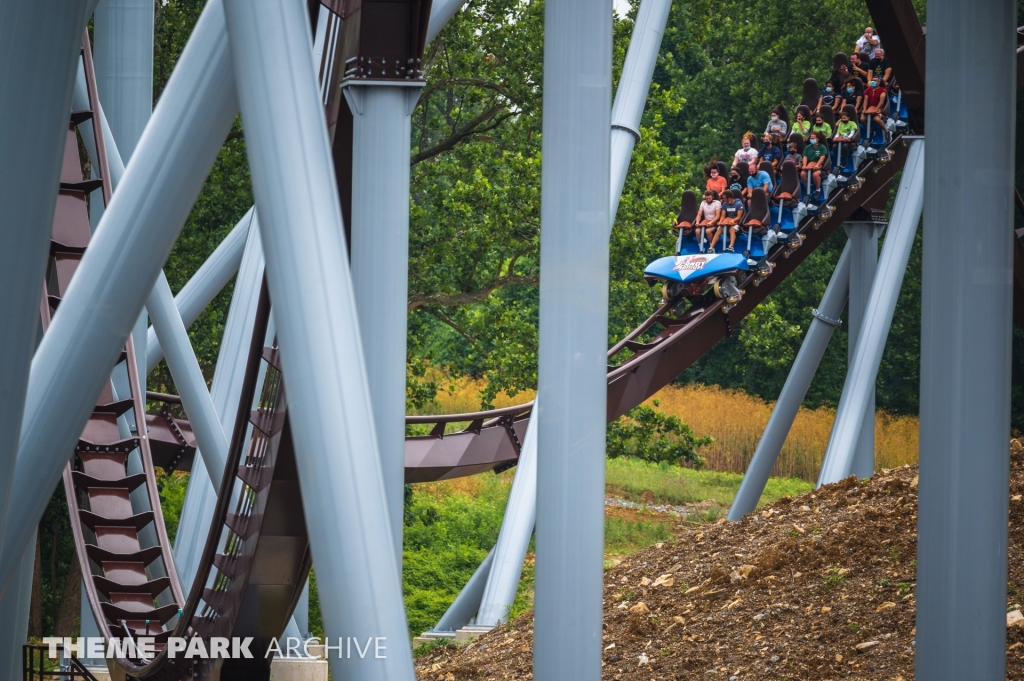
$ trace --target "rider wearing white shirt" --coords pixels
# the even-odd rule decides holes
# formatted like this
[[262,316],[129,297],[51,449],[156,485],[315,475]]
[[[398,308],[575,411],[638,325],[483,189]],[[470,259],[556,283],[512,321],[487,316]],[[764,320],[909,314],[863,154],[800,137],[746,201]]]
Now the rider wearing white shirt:
[[880,46],[880,41],[873,28],[869,26],[865,30],[864,34],[857,40],[856,45],[859,52],[867,54],[869,59],[873,59],[875,50]]

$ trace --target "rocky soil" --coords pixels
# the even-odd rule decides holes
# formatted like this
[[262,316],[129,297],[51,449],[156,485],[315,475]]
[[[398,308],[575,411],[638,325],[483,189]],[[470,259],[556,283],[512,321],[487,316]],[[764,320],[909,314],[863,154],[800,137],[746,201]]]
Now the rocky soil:
[[[736,681],[751,679],[864,679],[909,680],[913,678],[915,624],[917,472],[913,466],[883,472],[863,483],[851,478],[800,496],[780,500],[741,521],[684,529],[681,525],[674,541],[645,549],[605,572],[603,679],[641,681],[697,678]],[[431,681],[496,681],[531,678],[532,613],[528,613],[462,647],[441,647],[417,659],[418,678]],[[1019,609],[1024,589],[1024,445],[1015,439],[1011,444],[1011,470],[1008,610]],[[1024,626],[1016,625],[1007,630],[1007,678],[1024,680]]]

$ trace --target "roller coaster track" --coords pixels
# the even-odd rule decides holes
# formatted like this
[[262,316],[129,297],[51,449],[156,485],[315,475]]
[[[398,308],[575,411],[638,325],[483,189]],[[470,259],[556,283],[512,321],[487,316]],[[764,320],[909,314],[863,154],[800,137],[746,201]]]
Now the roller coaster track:
[[[158,415],[145,414],[145,396],[139,394],[134,348],[129,338],[110,382],[103,391],[63,476],[72,528],[90,606],[104,638],[155,638],[157,652],[151,660],[127,653],[115,660],[131,677],[175,681],[187,678],[268,679],[270,661],[257,654],[252,660],[203,661],[170,658],[165,644],[170,636],[207,640],[214,636],[254,636],[253,650],[265,650],[265,642],[283,631],[299,597],[311,560],[292,445],[284,384],[274,340],[265,338],[271,302],[264,285],[248,354],[246,373],[218,500],[196,578],[187,596],[176,573],[161,512],[156,467],[166,472],[190,469],[196,444],[186,421],[174,417],[168,404]],[[671,300],[609,350],[607,419],[618,418],[665,386],[724,337],[859,207],[883,207],[892,181],[906,160],[906,142],[897,136],[877,158],[862,165],[855,180],[832,194],[823,210],[796,227],[803,243],[796,249],[777,248],[769,257],[775,271],[760,281],[753,273],[740,283],[746,295],[729,310],[713,294],[695,301],[690,309],[675,317]],[[91,110],[71,113],[51,245],[51,260],[40,308],[44,331],[59,305],[90,239],[86,195],[100,187],[105,204],[111,193],[89,42],[85,35],[82,53]],[[532,407],[531,403],[476,413],[407,417],[406,424],[433,425],[431,434],[406,438],[406,482],[425,482],[505,469],[516,464]],[[85,179],[77,138],[79,125],[92,120],[98,179]],[[331,126],[345,116],[335,87],[326,87],[323,92]],[[342,50],[323,51],[327,74],[337,70]],[[470,424],[460,432],[445,434],[446,426],[462,422]],[[907,63],[893,61],[902,79]],[[878,21],[883,36],[896,32]],[[136,424],[147,424],[141,435]]]

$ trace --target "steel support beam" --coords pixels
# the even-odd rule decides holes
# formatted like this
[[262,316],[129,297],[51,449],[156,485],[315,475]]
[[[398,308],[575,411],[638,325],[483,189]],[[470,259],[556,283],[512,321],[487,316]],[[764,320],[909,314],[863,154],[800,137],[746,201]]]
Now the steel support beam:
[[[640,6],[613,104],[611,118],[610,161],[611,172],[610,189],[611,194],[609,231],[613,225],[635,143],[640,139],[639,127],[663,34],[671,6],[671,0],[643,0]],[[523,563],[534,528],[536,516],[536,429],[531,427],[528,431],[495,550],[495,562],[487,581],[476,623],[483,626],[494,626],[503,622],[516,594]],[[431,25],[432,30],[435,13],[442,6],[435,2],[432,6]]]
[[[920,467],[917,572],[916,678],[940,681],[969,678],[990,681],[1006,679],[1006,625],[1012,297],[1013,196],[1016,83],[1014,47],[1018,3],[1008,0],[964,4],[955,0],[929,0],[926,104],[927,129],[937,132],[980,126],[986,133],[973,139],[950,135],[928,149],[924,189],[926,210],[923,239],[920,430]],[[961,59],[970,53],[970,65]]]
[[[178,312],[186,328],[191,325],[239,270],[252,224],[255,218],[255,208],[250,208],[174,298]],[[153,370],[163,357],[163,350],[154,328],[149,327],[146,345],[147,357],[145,369],[147,374]]]
[[[175,303],[185,328],[191,325],[238,270],[251,224],[254,218],[254,209],[250,208],[176,296]],[[116,189],[124,173],[125,166],[118,145],[111,134],[102,105],[97,115],[101,118],[112,184]],[[145,356],[145,364],[140,364],[139,376],[148,375],[163,358],[163,351],[154,329],[150,326],[143,344],[136,343],[136,357]],[[87,109],[89,105],[84,71],[79,65],[75,86],[73,105],[75,109]],[[82,124],[87,131],[82,138],[91,159],[97,154],[91,135],[91,120]],[[101,201],[94,201],[93,206],[102,205]]]
[[[353,119],[351,238],[351,271],[380,455],[396,557],[401,560],[403,526],[407,312],[408,290],[408,256],[411,113],[424,82],[364,85],[353,80],[344,91]],[[382,276],[381,263],[391,261],[401,265],[388,269],[386,276]]]
[[727,517],[731,521],[740,521],[744,515],[755,510],[808,389],[835,329],[840,323],[840,317],[847,300],[850,276],[851,247],[848,241],[844,249],[812,320],[745,474]]
[[[210,394],[224,431],[232,433],[238,408],[264,272],[264,260],[258,225],[255,221],[250,231],[236,282],[223,333]],[[198,569],[207,534],[216,505],[218,487],[212,485],[207,465],[201,465],[202,451],[197,450],[179,522],[174,549],[175,561],[183,590],[189,589]],[[272,317],[266,331],[271,343],[275,333]]]
[[[96,9],[93,23],[94,53],[97,87],[105,103],[105,111],[109,112],[109,123],[104,123],[118,143],[122,161],[128,163],[152,113],[153,93],[153,59],[155,4],[150,0],[102,0]],[[133,331],[140,389],[144,394],[146,382],[146,362],[147,318],[144,310],[136,321]]]
[[97,87],[102,96],[112,135],[117,140],[122,158],[126,162],[130,159],[152,113],[153,93],[153,57],[155,6],[150,0],[101,0],[96,9],[93,25],[94,53]]
[[[537,502],[537,429],[532,418],[528,426],[498,538],[494,551],[494,559],[476,618],[476,625],[493,627],[505,621],[515,599],[524,561],[535,526]],[[536,411],[539,399],[533,407]]]
[[426,42],[428,43],[433,40],[451,18],[463,8],[467,0],[434,0],[431,4],[431,8],[426,37]]
[[[857,346],[868,304],[868,300],[877,269],[878,255],[878,239],[881,225],[871,222],[846,222],[844,227],[850,240],[851,258],[849,282],[849,298],[848,365],[852,366]],[[874,472],[874,423],[876,390],[870,390],[866,400],[861,430],[856,442],[851,472],[862,479],[871,477]]]
[[848,371],[817,485],[833,483],[852,474],[856,450],[862,430],[869,398],[874,394],[878,370],[908,261],[922,213],[924,178],[924,139],[910,141],[910,147],[878,264],[878,270],[872,285],[863,324]]
[[612,229],[624,186],[634,146],[640,139],[640,124],[666,24],[673,0],[641,0],[629,45],[616,91],[611,116],[610,179],[610,216],[608,230]]
[[166,354],[166,360],[194,434],[213,488],[219,489],[228,452],[228,444],[220,418],[211,397],[184,325],[179,315],[167,279],[161,271],[147,301],[147,307],[153,320],[153,324]]
[[545,5],[543,153],[541,219],[541,263],[538,392],[545,397],[536,414],[538,433],[538,492],[536,542],[537,549],[534,645],[534,678],[541,681],[599,680],[601,673],[605,442],[607,386],[608,245],[610,168],[611,42],[613,14],[598,0],[552,0]]
[[0,252],[0,290],[5,291],[0,305],[0,423],[0,540],[7,513],[29,377],[30,361],[38,339],[39,311],[67,133],[72,92],[87,7],[85,1],[70,2],[23,0],[0,4],[0,65],[0,89],[5,99],[0,111],[0,151],[8,168],[14,169],[0,185],[0,202],[8,228],[5,246]]
[[336,679],[414,680],[414,673],[403,600],[374,426],[331,153],[310,49],[309,22],[303,5],[289,0],[269,0],[257,4],[244,0],[225,0],[225,9],[265,254],[283,369],[287,382],[295,455],[312,552],[315,561],[326,634],[335,637],[354,630],[385,639],[386,658],[330,658],[331,672]]
[[220,0],[209,0],[201,16],[139,144],[132,163],[99,226],[54,320],[33,358],[14,481],[13,507],[18,509],[18,518],[12,522],[0,561],[0,585],[6,585],[64,467],[138,315],[233,122],[238,108]]
[[466,626],[478,612],[493,562],[495,550],[492,548],[459,594],[435,626],[431,631],[435,633],[451,633]]
[[[27,639],[30,610],[35,555],[36,531],[34,527],[22,557],[18,562],[11,585],[0,598],[0,612],[4,613],[0,620],[0,681],[22,681],[22,648]],[[60,632],[68,634],[72,632]]]

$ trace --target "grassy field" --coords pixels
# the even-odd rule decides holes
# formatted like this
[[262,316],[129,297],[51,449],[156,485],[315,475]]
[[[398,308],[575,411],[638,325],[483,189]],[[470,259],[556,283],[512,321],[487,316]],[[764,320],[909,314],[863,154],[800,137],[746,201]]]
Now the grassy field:
[[[727,508],[734,498],[743,476],[736,473],[707,470],[698,471],[667,464],[653,464],[633,459],[621,458],[608,461],[606,467],[606,488],[610,494],[631,500],[663,504],[682,505],[708,502],[711,509]],[[810,490],[814,486],[803,480],[792,478],[771,478],[760,503],[768,503],[784,496],[791,496]],[[717,519],[717,514],[703,519],[710,520]]]
[[[708,469],[739,473],[746,469],[773,408],[774,404],[738,391],[694,384],[685,386],[667,386],[649,400],[648,405],[659,400],[659,410],[678,417],[700,436],[711,435],[715,443],[699,451],[706,460]],[[815,481],[826,448],[835,414],[831,408],[808,409],[801,407],[772,475]],[[911,416],[895,416],[879,411],[875,419],[876,464],[879,469],[918,463],[918,418]],[[484,382],[466,378],[451,381],[452,390],[438,395],[436,410],[445,413],[469,412],[479,409],[479,395]],[[522,393],[512,400],[501,394],[496,402],[498,407],[533,399],[531,393]]]

